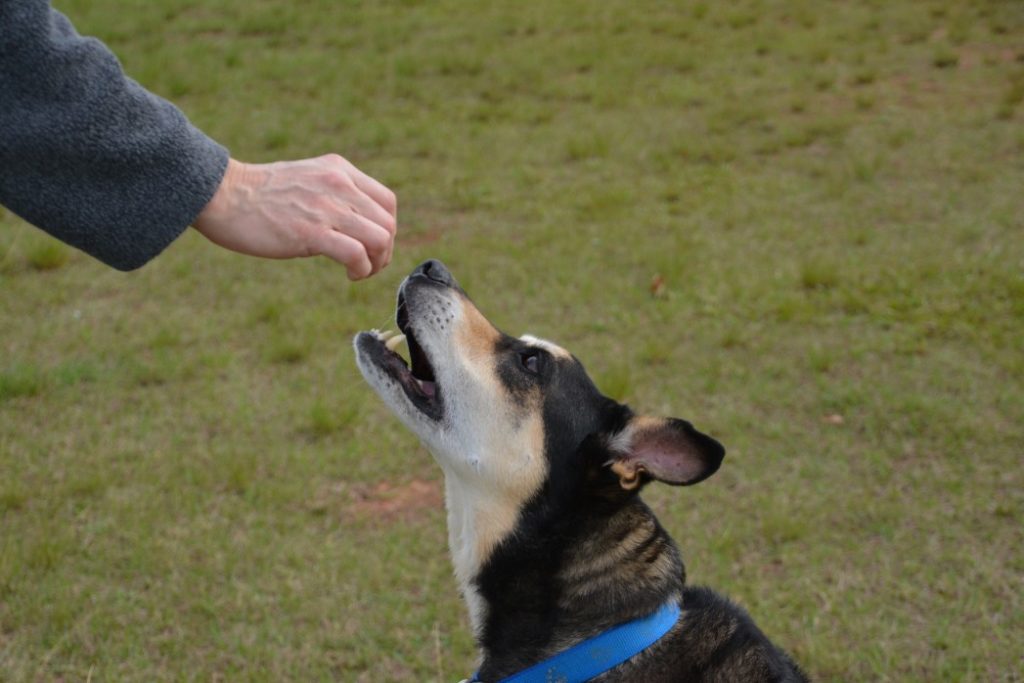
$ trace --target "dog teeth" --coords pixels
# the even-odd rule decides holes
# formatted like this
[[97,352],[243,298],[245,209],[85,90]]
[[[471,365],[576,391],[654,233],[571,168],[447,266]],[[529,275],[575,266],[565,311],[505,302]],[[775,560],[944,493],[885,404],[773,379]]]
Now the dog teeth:
[[391,330],[386,330],[382,331],[376,331],[377,336],[380,341],[386,341],[393,336],[395,332]]
[[384,338],[385,342],[385,346],[391,351],[394,352],[399,345],[406,341],[406,337],[404,334],[398,334],[395,336],[390,336],[390,338]]

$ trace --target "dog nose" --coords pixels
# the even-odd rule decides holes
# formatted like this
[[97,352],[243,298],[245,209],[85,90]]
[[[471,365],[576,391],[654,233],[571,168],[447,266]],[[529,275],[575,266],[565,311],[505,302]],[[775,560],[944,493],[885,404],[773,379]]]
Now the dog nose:
[[453,287],[457,286],[454,277],[443,263],[435,259],[431,259],[423,263],[413,270],[410,277],[422,276],[449,287]]

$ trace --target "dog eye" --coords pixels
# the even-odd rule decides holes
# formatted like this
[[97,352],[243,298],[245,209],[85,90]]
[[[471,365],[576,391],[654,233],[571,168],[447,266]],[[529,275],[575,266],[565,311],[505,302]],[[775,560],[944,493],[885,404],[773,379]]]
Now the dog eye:
[[531,350],[531,351],[522,352],[520,355],[521,366],[527,371],[533,374],[539,374],[539,353],[536,351]]

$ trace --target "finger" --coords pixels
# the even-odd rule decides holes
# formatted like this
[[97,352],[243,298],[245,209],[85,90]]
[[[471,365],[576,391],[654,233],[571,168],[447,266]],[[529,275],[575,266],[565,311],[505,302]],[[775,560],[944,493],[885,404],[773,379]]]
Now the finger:
[[384,265],[393,237],[389,232],[377,224],[350,210],[343,213],[334,225],[334,229],[362,243],[367,254],[373,266],[373,273],[378,272]]
[[356,183],[356,187],[363,191],[372,201],[374,206],[382,210],[386,217],[374,220],[388,230],[390,237],[386,252],[381,263],[380,268],[386,267],[391,261],[397,229],[397,207],[395,194],[376,181],[353,167],[353,178]]
[[364,173],[352,164],[350,168],[350,173],[357,187],[370,197],[388,213],[392,218],[397,220],[397,199],[395,193],[375,179]]
[[378,271],[390,263],[394,245],[394,238],[396,231],[395,219],[378,204],[362,192],[356,190],[354,194],[347,198],[357,213],[383,229],[388,233],[387,244],[383,254],[375,264]]
[[314,249],[320,254],[328,257],[344,265],[350,280],[358,280],[366,277],[372,273],[372,264],[362,243],[352,237],[330,229],[325,229],[318,232],[314,240]]
[[357,189],[349,193],[349,196],[344,197],[344,200],[349,202],[358,213],[386,230],[391,235],[395,235],[395,218],[370,197],[361,191]]
[[[383,265],[390,263],[394,247],[394,236],[397,231],[397,200],[395,194],[385,186],[359,169],[353,164],[342,156],[335,154],[328,154],[318,159],[331,165],[357,190],[363,193],[374,204],[385,212],[391,218],[385,219],[373,209],[360,205],[357,209],[374,220],[391,233],[392,238],[387,247],[387,252],[383,260]],[[346,195],[351,194],[351,187],[345,191]]]

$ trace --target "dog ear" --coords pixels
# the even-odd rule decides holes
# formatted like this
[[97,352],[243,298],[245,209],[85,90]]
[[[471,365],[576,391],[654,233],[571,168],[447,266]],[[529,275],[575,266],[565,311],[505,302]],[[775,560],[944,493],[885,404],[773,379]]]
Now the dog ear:
[[609,464],[611,471],[617,475],[623,489],[630,490],[637,488],[647,477],[673,485],[689,485],[697,483],[710,476],[718,469],[725,454],[725,449],[719,442],[695,429],[689,422],[674,418],[657,418],[634,416],[626,423],[625,427],[610,440],[609,447],[612,457]]

